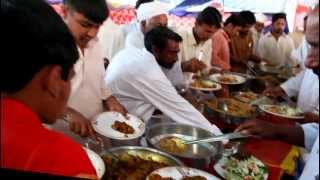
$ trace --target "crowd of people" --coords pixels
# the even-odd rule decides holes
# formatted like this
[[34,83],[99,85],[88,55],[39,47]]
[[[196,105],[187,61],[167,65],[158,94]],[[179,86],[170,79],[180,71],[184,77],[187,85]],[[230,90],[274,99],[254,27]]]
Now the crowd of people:
[[[278,139],[306,148],[310,154],[300,179],[319,179],[319,18],[319,5],[306,18],[305,40],[296,50],[293,41],[284,31],[287,23],[285,14],[281,13],[274,14],[272,18],[272,30],[264,34],[264,25],[268,18],[264,15],[245,11],[229,16],[224,22],[220,12],[215,7],[207,7],[197,15],[194,26],[187,29],[170,28],[168,21],[169,8],[165,3],[149,0],[138,0],[136,7],[136,19],[119,30],[108,26],[118,27],[108,20],[109,12],[105,0],[63,0],[60,16],[44,0],[3,0],[1,4],[1,15],[4,20],[5,43],[4,57],[8,58],[1,94],[1,167],[4,168],[95,179],[97,175],[90,159],[81,146],[86,142],[83,136],[98,140],[97,135],[90,122],[98,115],[106,111],[115,111],[125,115],[129,113],[148,121],[157,109],[176,122],[206,129],[216,135],[222,134],[219,128],[210,122],[195,108],[176,91],[176,86],[189,83],[195,73],[209,74],[215,72],[246,72],[249,62],[262,63],[274,68],[293,68],[300,66],[301,72],[278,87],[266,90],[265,94],[274,98],[285,96],[298,98],[298,107],[304,111],[306,119],[304,124],[298,124],[294,127],[274,124],[258,120],[249,121],[241,125],[236,131],[273,139]],[[109,64],[104,66],[106,58]]]

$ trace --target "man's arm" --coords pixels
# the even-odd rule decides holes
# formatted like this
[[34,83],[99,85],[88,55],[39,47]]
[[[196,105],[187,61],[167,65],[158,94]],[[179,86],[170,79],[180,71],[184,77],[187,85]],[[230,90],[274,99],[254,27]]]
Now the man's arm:
[[83,116],[82,114],[70,107],[68,107],[67,109],[67,113],[66,111],[64,120],[68,121],[70,130],[75,133],[83,137],[85,137],[89,136],[95,140],[97,140],[97,137],[95,132],[91,124],[90,120]]
[[249,134],[259,136],[263,138],[282,140],[291,144],[297,145],[303,147],[305,146],[304,129],[300,126],[294,126],[275,124],[264,121],[258,120],[253,120],[245,123],[241,125],[236,130],[236,132],[241,132],[245,134]]
[[217,135],[222,133],[215,125],[213,125],[198,111],[188,102],[182,97],[178,94],[168,79],[164,78],[163,80],[156,79],[141,80],[135,83],[135,85],[139,91],[143,94],[147,101],[148,101],[158,109],[168,116],[173,120],[179,123],[192,125],[193,126],[202,128],[207,130]]

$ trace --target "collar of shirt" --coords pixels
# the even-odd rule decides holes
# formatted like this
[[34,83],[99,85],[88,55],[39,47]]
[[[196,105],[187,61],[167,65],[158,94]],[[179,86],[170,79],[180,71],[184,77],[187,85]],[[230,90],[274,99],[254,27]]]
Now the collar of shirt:
[[[265,35],[268,37],[274,37],[271,32],[269,32]],[[285,38],[287,35],[285,33],[281,33],[283,34],[279,37],[281,37]]]
[[195,37],[193,32],[193,28],[189,28],[191,29],[188,29],[188,35],[189,33],[188,40],[187,42],[191,45],[194,46],[201,46],[206,42],[201,42],[198,44]]

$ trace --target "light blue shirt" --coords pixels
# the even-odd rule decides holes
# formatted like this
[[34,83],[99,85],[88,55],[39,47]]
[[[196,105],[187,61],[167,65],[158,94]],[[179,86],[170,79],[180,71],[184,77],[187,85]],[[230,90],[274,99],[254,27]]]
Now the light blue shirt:
[[319,178],[319,125],[315,123],[311,123],[313,124],[306,124],[302,126],[302,127],[304,131],[305,141],[305,145],[306,149],[310,151],[311,153],[304,169],[300,178],[300,180],[318,180]]

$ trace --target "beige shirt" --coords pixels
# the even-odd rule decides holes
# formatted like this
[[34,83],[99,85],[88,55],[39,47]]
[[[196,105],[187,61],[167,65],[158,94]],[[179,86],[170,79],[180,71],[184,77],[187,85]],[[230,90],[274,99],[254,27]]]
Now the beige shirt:
[[[183,39],[183,41],[180,47],[180,52],[179,57],[182,63],[190,60],[193,58],[198,58],[200,54],[200,52],[203,52],[202,61],[207,65],[207,69],[208,71],[211,67],[212,44],[212,40],[210,39],[204,42],[197,44],[196,40],[193,34],[193,30],[191,27],[189,30],[183,31],[178,32]],[[190,76],[190,73],[185,73],[186,76]]]
[[294,49],[294,44],[292,40],[288,35],[284,34],[282,36],[281,35],[277,41],[274,36],[269,32],[264,36],[260,39],[258,47],[258,53],[260,57],[261,58],[266,60],[266,61],[269,65],[280,66],[288,65],[290,66],[294,66],[297,64],[296,60],[292,58],[291,53]]
[[85,50],[83,55],[80,50],[79,55],[81,56],[74,67],[75,72],[75,76],[71,81],[71,94],[68,102],[68,106],[76,110],[89,119],[93,118],[104,111],[103,103],[102,101],[108,98],[111,94],[104,80],[105,72],[102,49],[98,41],[94,39]]

